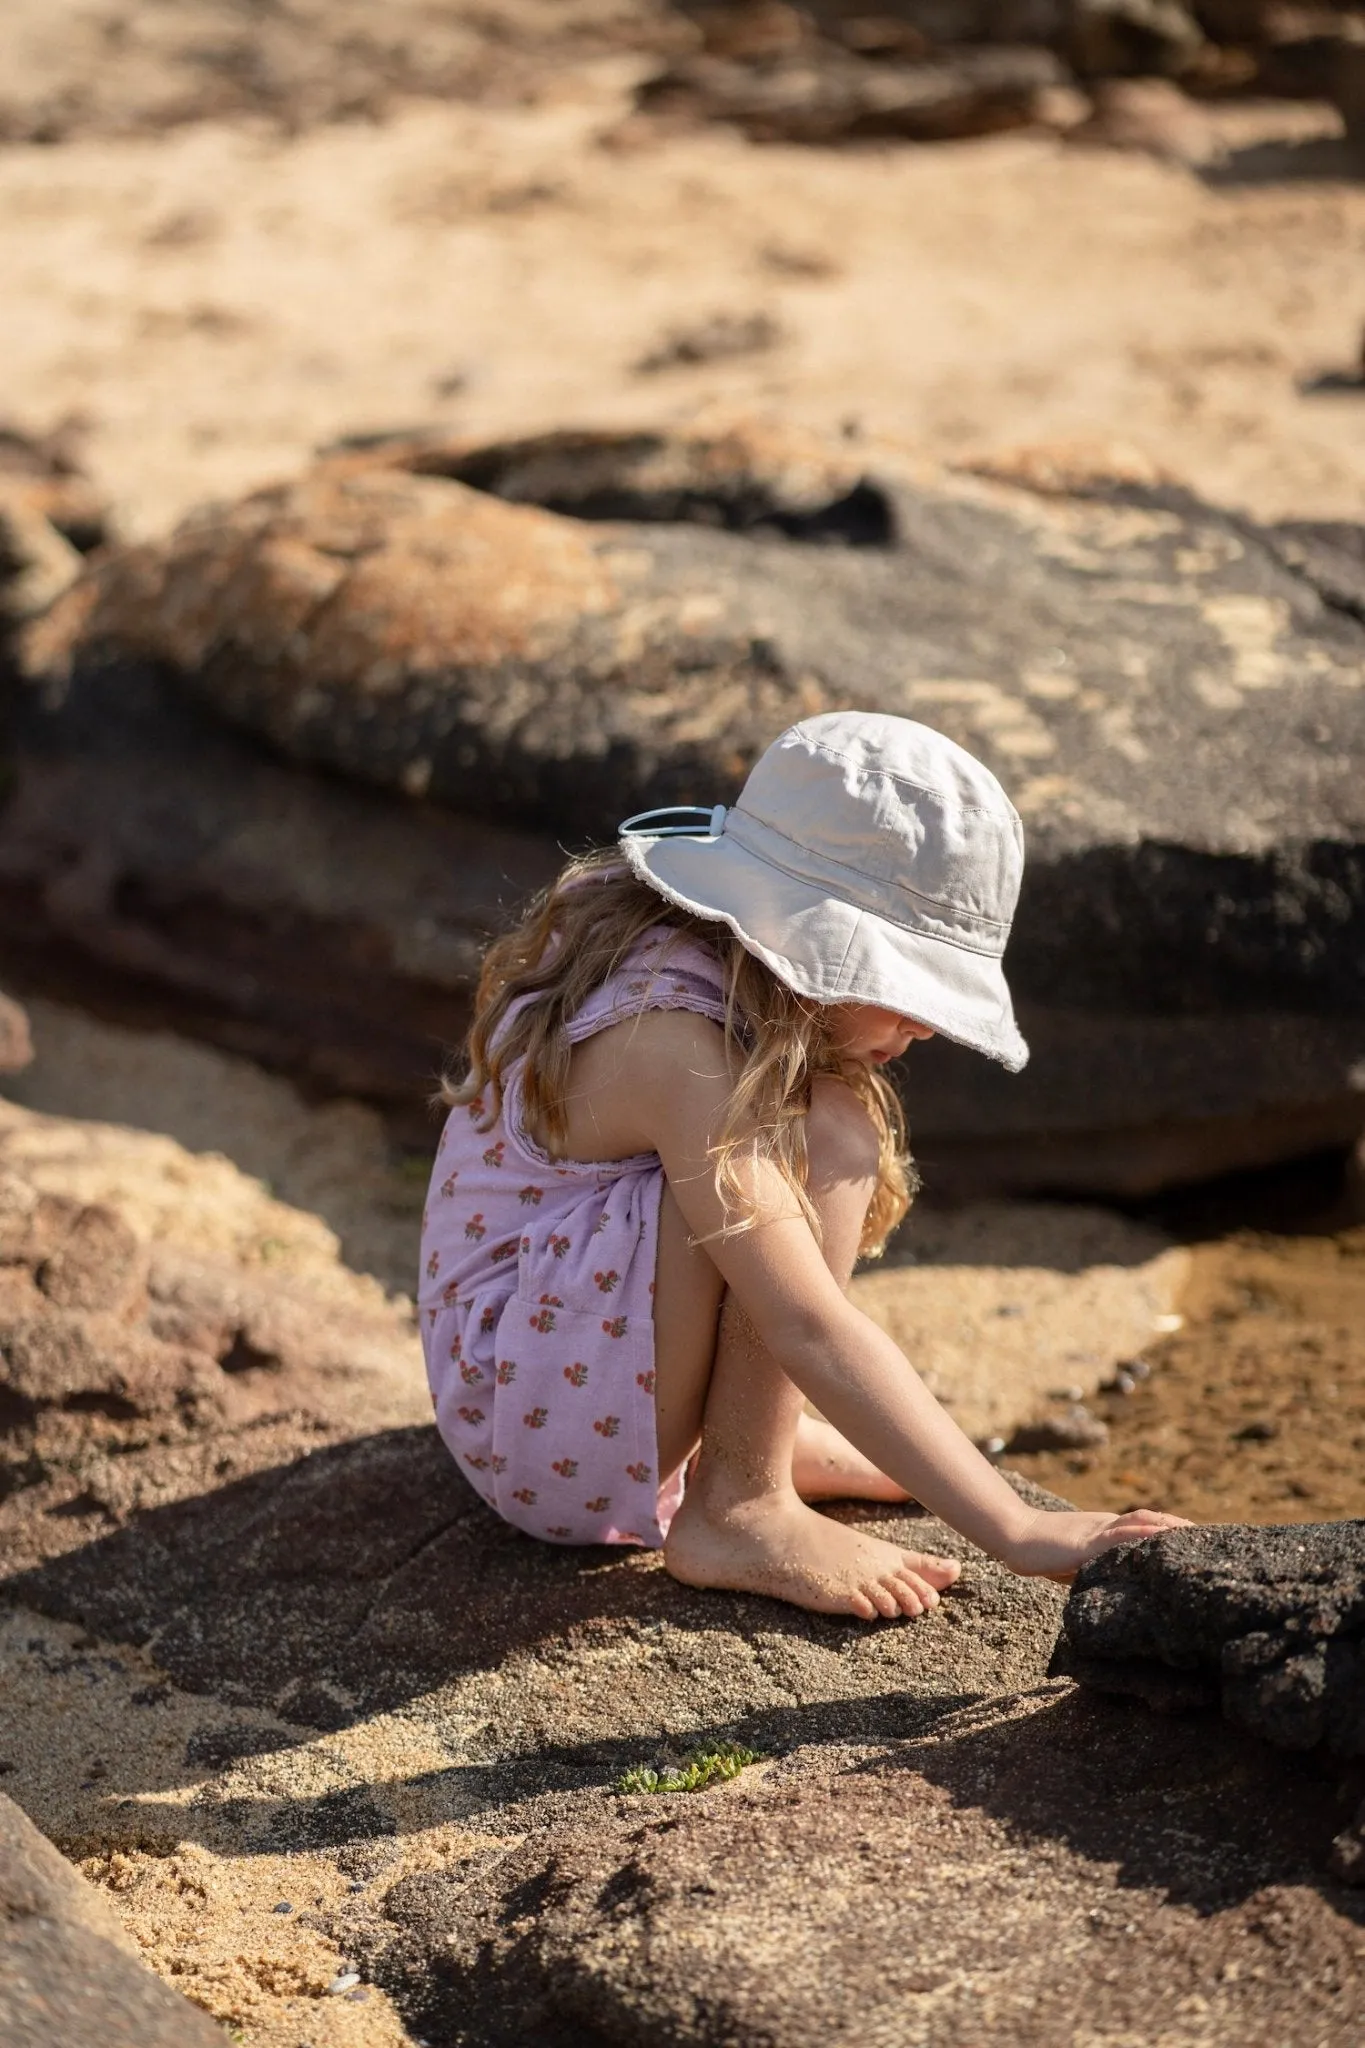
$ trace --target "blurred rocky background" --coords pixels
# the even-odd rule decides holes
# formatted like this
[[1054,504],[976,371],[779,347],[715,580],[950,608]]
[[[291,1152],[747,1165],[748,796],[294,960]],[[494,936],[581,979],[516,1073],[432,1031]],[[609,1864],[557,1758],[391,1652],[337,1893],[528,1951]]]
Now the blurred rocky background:
[[[1060,2040],[1355,2048],[1365,2028],[1365,1191],[1365,375],[1365,7],[1178,0],[393,0],[10,0],[0,27],[0,1592],[0,2035],[20,2048],[237,2040],[251,2048],[875,2042],[1050,2048]],[[925,718],[991,762],[1025,815],[1030,865],[1009,961],[1034,1059],[1013,1078],[936,1043],[900,1076],[927,1195],[857,1295],[1019,1487],[1108,1508],[1154,1500],[1212,1525],[1090,1568],[1069,1600],[962,1547],[963,1585],[929,1622],[867,1629],[674,1586],[650,1555],[542,1550],[489,1519],[431,1432],[409,1292],[437,1072],[460,1042],[481,945],[564,857],[649,802],[729,800],[765,740],[795,715],[846,704]],[[729,1742],[760,1760],[695,1794],[639,1786]],[[898,1509],[876,1526],[940,1548],[957,1539]]]

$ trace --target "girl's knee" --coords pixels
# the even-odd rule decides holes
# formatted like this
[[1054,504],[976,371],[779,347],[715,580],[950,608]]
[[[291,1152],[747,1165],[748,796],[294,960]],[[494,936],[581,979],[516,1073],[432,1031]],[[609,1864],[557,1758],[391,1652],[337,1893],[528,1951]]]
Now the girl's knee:
[[812,1184],[848,1182],[873,1184],[877,1177],[880,1153],[878,1134],[866,1109],[854,1090],[837,1076],[821,1075],[813,1080],[807,1123],[807,1148]]

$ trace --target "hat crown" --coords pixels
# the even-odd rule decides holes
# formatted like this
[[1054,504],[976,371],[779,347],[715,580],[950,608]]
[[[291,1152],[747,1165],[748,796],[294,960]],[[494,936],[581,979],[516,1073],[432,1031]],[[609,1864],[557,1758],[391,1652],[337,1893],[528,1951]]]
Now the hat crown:
[[949,738],[917,722],[891,715],[848,711],[816,716],[790,727],[759,757],[724,828],[774,860],[774,838],[784,841],[783,864],[859,909],[901,925],[997,954],[1002,952],[1023,878],[1023,833],[1018,815],[992,772]]

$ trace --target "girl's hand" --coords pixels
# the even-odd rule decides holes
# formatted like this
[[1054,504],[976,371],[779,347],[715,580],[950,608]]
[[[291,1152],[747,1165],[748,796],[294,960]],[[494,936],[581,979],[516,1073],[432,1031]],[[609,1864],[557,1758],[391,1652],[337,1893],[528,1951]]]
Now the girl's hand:
[[1034,1510],[1022,1534],[1002,1552],[1002,1562],[1019,1575],[1047,1577],[1064,1583],[1073,1578],[1080,1567],[1109,1548],[1138,1541],[1170,1529],[1192,1526],[1186,1519],[1148,1509],[1137,1509],[1118,1516],[1099,1512]]

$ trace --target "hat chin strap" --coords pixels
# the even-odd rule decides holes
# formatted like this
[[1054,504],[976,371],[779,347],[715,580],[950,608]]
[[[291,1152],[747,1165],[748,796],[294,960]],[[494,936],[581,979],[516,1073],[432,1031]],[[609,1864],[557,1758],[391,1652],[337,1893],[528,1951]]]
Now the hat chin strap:
[[[719,804],[714,806],[675,806],[658,808],[634,815],[621,823],[617,829],[618,837],[635,836],[653,838],[683,837],[716,838],[723,835],[727,808]],[[690,823],[654,824],[653,820],[687,818],[695,821]]]

